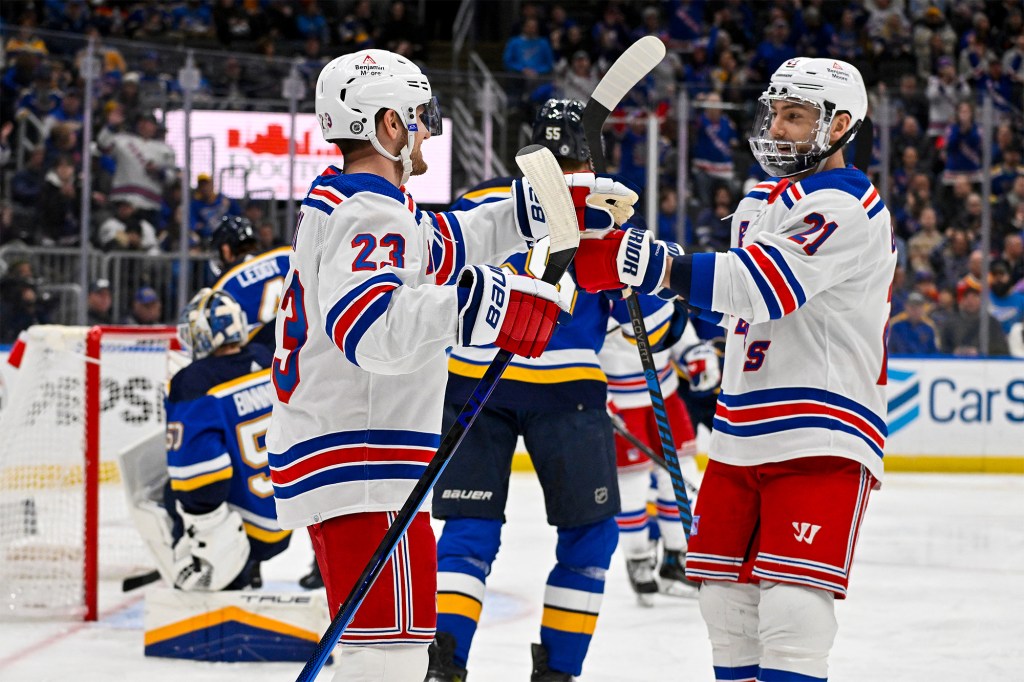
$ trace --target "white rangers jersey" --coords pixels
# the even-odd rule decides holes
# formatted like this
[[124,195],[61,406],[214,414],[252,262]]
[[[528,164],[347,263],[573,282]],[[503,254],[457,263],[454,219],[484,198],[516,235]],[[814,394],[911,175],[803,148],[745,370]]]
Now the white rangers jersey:
[[283,528],[297,528],[344,514],[399,509],[438,447],[447,370],[446,348],[457,345],[458,294],[452,284],[465,263],[500,260],[526,245],[513,225],[513,202],[500,202],[471,211],[435,214],[419,210],[409,196],[378,176],[364,174],[344,175],[332,168],[315,180],[301,208],[276,329],[277,347],[273,369],[276,400],[266,440],[279,522]]
[[732,221],[739,244],[727,253],[694,255],[689,302],[700,308],[729,315],[724,373],[710,448],[710,458],[734,465],[750,465],[825,454],[846,457],[862,463],[880,481],[886,429],[886,338],[896,251],[890,216],[876,189],[861,171],[851,167],[817,173],[797,183],[774,179],[755,186],[740,203]]
[[[644,372],[637,349],[635,337],[627,326],[616,323],[610,318],[604,344],[598,356],[601,367],[608,378],[608,400],[620,409],[629,409],[651,405]],[[673,305],[653,296],[641,296],[640,300],[648,330],[648,339],[652,345],[658,344],[669,330],[674,310]],[[665,348],[654,353],[654,362],[657,369],[663,396],[671,395],[678,387],[678,378],[674,370],[670,349]],[[625,301],[617,301],[616,305],[625,309]]]

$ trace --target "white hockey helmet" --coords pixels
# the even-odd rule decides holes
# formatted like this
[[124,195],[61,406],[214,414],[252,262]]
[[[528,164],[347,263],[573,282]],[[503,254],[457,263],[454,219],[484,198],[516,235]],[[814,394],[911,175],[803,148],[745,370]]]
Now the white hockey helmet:
[[[404,168],[403,183],[408,180],[411,169],[410,156],[418,129],[417,110],[422,104],[425,108],[421,118],[432,136],[442,134],[440,111],[428,80],[417,65],[400,55],[381,49],[367,49],[336,58],[323,68],[318,78],[315,93],[315,108],[324,139],[329,142],[343,139],[368,140],[380,154],[393,161],[402,161]],[[396,156],[387,152],[376,138],[376,116],[380,110],[395,110],[407,126],[408,134],[407,146]]]
[[[796,58],[786,61],[772,76],[768,88],[761,94],[749,141],[753,154],[763,169],[772,176],[787,177],[812,169],[852,140],[866,116],[868,103],[863,79],[857,68],[846,62],[824,58]],[[807,140],[776,140],[770,133],[775,112],[771,103],[784,100],[811,106],[817,109],[818,121]],[[829,141],[831,126],[837,114],[842,112],[849,113],[852,122],[846,134],[832,146]]]
[[182,313],[178,325],[178,336],[184,348],[189,351],[195,360],[205,358],[224,345],[236,343],[244,345],[247,340],[247,316],[236,300],[228,292],[203,288],[193,297]]

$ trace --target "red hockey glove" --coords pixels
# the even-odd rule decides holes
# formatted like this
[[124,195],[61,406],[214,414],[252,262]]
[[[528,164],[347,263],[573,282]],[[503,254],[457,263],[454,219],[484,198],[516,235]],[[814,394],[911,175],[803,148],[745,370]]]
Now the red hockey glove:
[[547,347],[560,316],[569,310],[569,299],[554,286],[532,277],[511,274],[499,268],[491,266],[467,266],[459,275],[459,312],[458,339],[461,346],[485,346],[490,344],[524,357],[538,357]]

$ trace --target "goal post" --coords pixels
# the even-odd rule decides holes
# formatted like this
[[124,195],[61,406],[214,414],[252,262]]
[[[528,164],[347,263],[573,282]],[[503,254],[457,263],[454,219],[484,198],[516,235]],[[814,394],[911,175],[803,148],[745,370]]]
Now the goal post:
[[94,620],[99,616],[99,581],[152,567],[153,563],[133,526],[117,462],[119,454],[162,436],[166,426],[163,403],[167,381],[174,369],[184,364],[172,350],[177,348],[175,327],[101,326],[88,328],[45,325],[28,329],[12,350],[10,361],[16,365],[4,409],[0,413],[0,609],[0,618],[47,617],[73,617]]

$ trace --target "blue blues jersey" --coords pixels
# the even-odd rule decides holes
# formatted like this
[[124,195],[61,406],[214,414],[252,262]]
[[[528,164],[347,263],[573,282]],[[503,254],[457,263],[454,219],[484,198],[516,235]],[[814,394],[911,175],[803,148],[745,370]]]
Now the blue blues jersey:
[[241,306],[247,317],[249,341],[265,346],[273,352],[275,345],[275,320],[284,287],[284,279],[288,272],[290,247],[281,247],[252,257],[233,267],[221,276],[213,288],[230,293]]
[[244,346],[238,354],[210,357],[195,361],[173,376],[166,402],[168,451],[167,456],[171,495],[190,514],[208,513],[224,502],[241,514],[255,559],[265,560],[287,548],[290,531],[281,530],[277,522],[265,440],[273,398],[270,370],[272,355],[263,346]]
[[[610,319],[629,329],[628,314],[624,305],[615,306],[605,294],[591,294],[577,288],[572,276],[563,278],[559,286],[572,286],[572,321],[558,326],[543,356],[531,359],[516,356],[487,402],[489,406],[516,409],[556,409],[603,408],[607,400],[608,379],[598,360]],[[496,353],[496,348],[490,347],[455,347],[449,358],[449,377],[446,398],[449,402],[463,403],[467,400]],[[497,178],[478,185],[457,200],[451,210],[470,210],[476,206],[510,198],[512,178]],[[536,258],[532,252],[512,254],[501,266],[516,274],[527,274],[540,277],[543,271],[543,258]],[[648,328],[653,341],[662,337],[668,327],[668,314]],[[660,299],[649,297],[652,302],[645,306],[645,315],[667,305]]]

